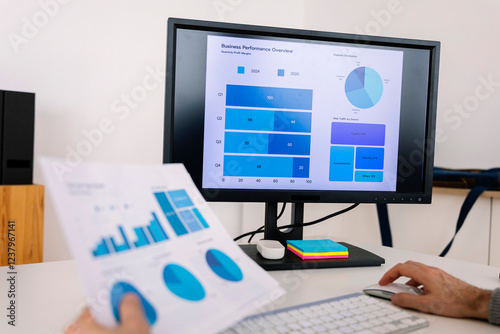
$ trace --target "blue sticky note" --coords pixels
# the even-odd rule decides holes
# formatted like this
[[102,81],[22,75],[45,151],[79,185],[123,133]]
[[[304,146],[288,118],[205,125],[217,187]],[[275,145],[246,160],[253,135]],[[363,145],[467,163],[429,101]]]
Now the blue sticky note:
[[319,240],[287,240],[287,244],[291,245],[300,251],[304,253],[309,253],[330,252],[337,252],[348,251],[347,247],[337,243],[329,239],[321,239]]

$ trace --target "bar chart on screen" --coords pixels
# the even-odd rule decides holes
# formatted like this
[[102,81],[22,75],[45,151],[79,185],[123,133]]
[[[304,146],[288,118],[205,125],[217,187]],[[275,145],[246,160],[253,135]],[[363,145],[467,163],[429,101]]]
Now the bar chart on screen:
[[227,84],[226,89],[226,101],[224,143],[224,176],[233,177],[273,177],[296,178],[308,178],[311,146],[312,103],[313,91],[309,89],[301,89]]

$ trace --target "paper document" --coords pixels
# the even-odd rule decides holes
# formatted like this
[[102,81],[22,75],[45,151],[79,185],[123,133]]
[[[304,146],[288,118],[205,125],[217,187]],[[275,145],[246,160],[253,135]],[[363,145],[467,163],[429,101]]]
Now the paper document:
[[88,297],[87,301],[98,321],[106,326],[114,326],[119,318],[118,306],[122,296],[129,291],[140,295],[148,321],[152,324],[152,333],[216,333],[233,324],[284,293],[275,280],[241,251],[225,230],[197,189],[183,165],[179,164],[159,165],[83,164],[69,171],[62,160],[42,158],[40,162],[49,194],[63,228],[67,242],[76,261]]

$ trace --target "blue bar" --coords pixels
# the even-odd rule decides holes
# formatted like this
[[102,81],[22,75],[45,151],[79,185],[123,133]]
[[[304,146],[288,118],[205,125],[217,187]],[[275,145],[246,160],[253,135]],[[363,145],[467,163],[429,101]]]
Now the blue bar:
[[356,169],[383,169],[384,165],[384,148],[364,147],[358,147],[356,150],[356,163],[355,165]]
[[312,113],[308,112],[300,112],[274,111],[274,131],[293,132],[301,132],[310,133],[311,131]]
[[106,255],[110,253],[110,251],[108,247],[104,238],[103,238],[99,244],[98,243],[94,251],[93,252],[94,257],[96,257]]
[[310,155],[311,137],[310,135],[301,135],[281,134],[269,133],[269,144],[268,153],[271,154],[296,155]]
[[153,214],[153,219],[148,227],[148,229],[155,242],[158,242],[169,239],[163,228],[159,222],[157,217],[155,213],[151,213]]
[[354,147],[332,146],[330,149],[330,162],[329,181],[353,181],[354,163]]
[[376,124],[352,123],[332,122],[331,129],[331,144],[344,145],[356,145],[379,146],[385,146],[385,124]]
[[194,207],[193,212],[200,222],[204,228],[208,228],[209,226],[208,224],[197,208],[195,208]]
[[355,181],[358,182],[383,182],[383,172],[379,171],[356,171],[355,174]]
[[310,159],[308,158],[294,158],[293,161],[293,177],[296,178],[308,178],[309,176],[309,163]]
[[189,228],[190,232],[194,232],[202,229],[202,227],[191,211],[192,210],[184,210],[179,212],[180,215],[187,227]]
[[228,132],[226,131],[224,135],[224,153],[233,153],[256,154],[268,154],[269,138],[268,133],[257,133],[235,132]]
[[224,153],[262,154],[304,155],[310,155],[310,135],[279,134],[273,133],[268,134],[264,133],[229,132],[228,132],[225,132],[224,143]]
[[[306,158],[283,157],[269,156],[243,156],[225,155],[224,158],[223,176],[260,177],[284,177],[288,178],[297,177],[308,177],[309,171],[309,163],[304,163],[310,159]],[[298,167],[303,165],[307,172],[306,176]]]
[[180,189],[182,190],[169,191],[168,194],[170,197],[173,203],[176,208],[181,208],[194,206],[191,200],[184,189]]
[[264,131],[273,131],[275,122],[274,117],[274,111],[270,110],[241,109],[226,108],[225,121],[225,129],[234,130],[241,130]]
[[166,218],[169,222],[177,236],[181,236],[189,232],[182,223],[177,215],[174,210],[165,193],[160,192],[158,193],[154,193],[155,196]]
[[118,227],[123,238],[124,242],[123,244],[116,244],[114,238],[110,238],[112,244],[115,251],[118,252],[124,251],[130,249],[130,246],[126,236],[122,227],[120,226]]
[[269,110],[241,109],[227,108],[225,118],[225,130],[232,130],[271,131],[294,132],[300,132],[311,133],[311,127],[312,113],[308,112],[276,111]]
[[138,240],[134,242],[135,247],[141,247],[150,244],[150,243],[142,227],[133,228]]
[[271,87],[248,86],[232,85],[226,85],[226,106],[232,106],[266,108],[292,109],[305,110],[312,110],[312,97],[313,91],[308,89],[279,88]]

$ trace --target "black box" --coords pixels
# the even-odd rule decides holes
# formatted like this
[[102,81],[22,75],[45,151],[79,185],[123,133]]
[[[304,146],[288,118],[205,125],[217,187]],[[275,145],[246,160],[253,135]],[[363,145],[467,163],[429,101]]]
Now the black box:
[[32,184],[33,180],[34,133],[35,101],[35,94],[31,93],[7,91],[0,90],[0,184],[4,185],[23,184]]

